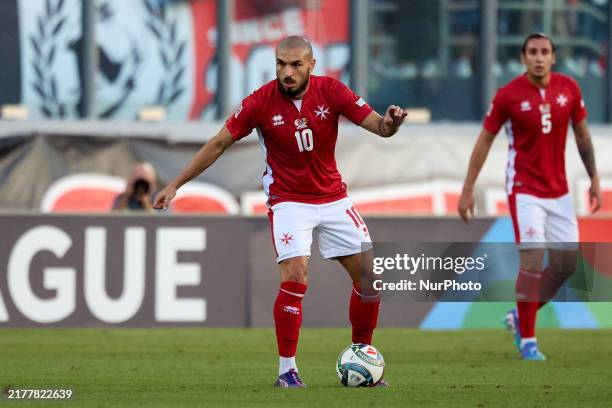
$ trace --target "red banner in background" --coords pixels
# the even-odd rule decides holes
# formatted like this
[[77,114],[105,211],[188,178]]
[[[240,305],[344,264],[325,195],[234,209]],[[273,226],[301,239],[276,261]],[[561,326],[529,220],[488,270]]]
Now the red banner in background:
[[209,27],[216,27],[216,1],[212,0],[191,2],[194,32],[193,38],[194,42],[195,61],[194,78],[193,84],[194,88],[194,97],[189,115],[189,119],[197,119],[200,115],[205,107],[211,103],[215,94],[210,92],[205,81],[207,68],[211,63],[216,50],[208,45],[207,32]]
[[[282,39],[291,35],[303,35],[312,41],[317,61],[315,73],[333,76],[339,79],[345,74],[349,60],[349,0],[294,1],[290,2],[237,0],[235,4],[234,22],[231,27],[232,57],[231,68],[232,82],[231,97],[232,103],[236,105],[248,94],[274,77],[274,47]],[[191,2],[193,20],[195,47],[195,91],[189,119],[210,118],[214,111],[214,95],[216,91],[216,73],[215,58],[217,37],[216,16],[216,1],[212,0]]]

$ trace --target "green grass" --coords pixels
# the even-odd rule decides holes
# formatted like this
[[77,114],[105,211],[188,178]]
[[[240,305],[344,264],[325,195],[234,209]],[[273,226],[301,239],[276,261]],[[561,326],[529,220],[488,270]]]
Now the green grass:
[[[334,364],[338,353],[349,341],[349,329],[303,329],[298,360],[303,378],[310,388],[303,390],[284,390],[271,387],[278,371],[274,333],[269,329],[101,329],[1,329],[0,334],[0,388],[73,388],[75,398],[67,402],[9,402],[6,406],[151,407],[172,406],[273,407],[332,406],[355,407],[377,406],[427,407],[432,406],[499,407],[570,406],[593,407],[612,406],[612,330],[581,331],[539,330],[540,346],[550,360],[545,363],[523,362],[518,360],[509,334],[500,330],[469,330],[449,332],[428,332],[404,329],[383,329],[376,333],[375,344],[382,352],[387,363],[386,379],[393,385],[388,389],[350,389],[342,387],[336,378]],[[1,395],[0,406],[5,406],[6,395]]]

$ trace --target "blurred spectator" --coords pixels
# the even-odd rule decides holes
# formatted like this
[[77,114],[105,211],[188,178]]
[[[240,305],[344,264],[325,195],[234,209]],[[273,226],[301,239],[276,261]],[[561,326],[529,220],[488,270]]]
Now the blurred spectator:
[[472,61],[468,54],[461,54],[457,59],[453,61],[451,69],[452,73],[455,77],[462,78],[470,78],[473,76]]
[[156,188],[156,175],[154,167],[149,162],[142,162],[137,164],[133,167],[131,175],[127,183],[125,191],[116,197],[113,204],[113,210],[134,210],[153,211],[152,202]]

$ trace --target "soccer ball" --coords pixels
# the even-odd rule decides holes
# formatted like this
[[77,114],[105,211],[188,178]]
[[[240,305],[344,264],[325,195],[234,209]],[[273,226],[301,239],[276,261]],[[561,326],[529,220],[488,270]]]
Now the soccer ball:
[[350,387],[371,387],[376,385],[383,377],[385,363],[382,354],[374,347],[367,344],[353,344],[342,351],[337,359],[336,370],[338,377],[343,385]]

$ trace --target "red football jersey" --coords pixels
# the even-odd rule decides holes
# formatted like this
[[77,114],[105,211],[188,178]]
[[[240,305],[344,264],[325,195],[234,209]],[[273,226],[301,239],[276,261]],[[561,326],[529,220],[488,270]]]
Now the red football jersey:
[[498,91],[484,121],[484,129],[496,135],[504,123],[509,143],[509,152],[506,176],[507,194],[524,193],[543,198],[553,198],[561,196],[568,192],[565,167],[565,150],[569,120],[576,124],[583,120],[587,114],[579,86],[571,77],[553,72],[549,84],[544,88],[540,88],[528,81],[526,75],[519,76]]
[[282,94],[276,79],[263,86],[244,99],[236,112],[225,123],[235,141],[247,136],[256,128],[265,157],[266,167],[263,177],[263,186],[271,205],[285,201],[291,201],[315,204],[331,202],[346,197],[346,187],[337,168],[335,158],[335,147],[338,134],[338,116],[343,115],[356,124],[360,124],[372,111],[372,108],[340,81],[327,77],[311,75],[308,89],[300,102]]

